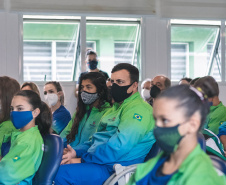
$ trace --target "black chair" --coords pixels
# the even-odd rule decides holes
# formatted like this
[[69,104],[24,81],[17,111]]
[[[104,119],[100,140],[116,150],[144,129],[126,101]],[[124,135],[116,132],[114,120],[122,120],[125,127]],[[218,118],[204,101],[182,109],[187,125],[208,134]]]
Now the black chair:
[[61,138],[57,135],[50,134],[52,135],[48,135],[43,138],[44,142],[44,151],[42,161],[40,166],[33,179],[33,185],[52,185],[54,179],[59,168],[63,153],[63,142]]
[[211,159],[212,163],[219,175],[226,175],[226,161],[225,161],[222,159],[218,157],[213,155],[209,155],[210,159]]

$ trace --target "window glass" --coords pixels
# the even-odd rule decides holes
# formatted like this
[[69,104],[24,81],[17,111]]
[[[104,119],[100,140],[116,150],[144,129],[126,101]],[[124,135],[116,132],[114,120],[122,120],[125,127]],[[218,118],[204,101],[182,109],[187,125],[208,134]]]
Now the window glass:
[[[171,27],[171,78],[173,81],[177,81],[184,77],[188,77],[192,78],[201,77],[206,75],[210,75],[214,77],[217,81],[221,81],[221,74],[220,43],[220,25],[219,27],[215,21],[214,24],[210,21],[210,25],[195,25],[190,23],[183,25],[181,20],[181,24],[172,24]],[[205,20],[205,24],[209,23]],[[195,24],[195,21],[191,22]]]
[[97,51],[99,61],[98,68],[108,73],[110,77],[112,68],[119,63],[128,63],[132,64],[141,69],[140,64],[140,21],[137,19],[120,19],[114,20],[110,18],[102,18],[101,20],[97,20],[98,18],[94,21],[95,18],[91,17],[87,17],[86,33],[87,47],[91,48]]
[[49,17],[44,17],[38,18],[37,16],[34,18],[30,18],[24,15],[23,32],[23,77],[24,81],[48,81],[52,80],[63,81],[72,81],[76,73],[74,72],[76,71],[80,72],[80,67],[76,67],[79,65],[79,59],[80,55],[78,54],[79,22],[78,18],[73,20],[71,16],[69,20],[65,19],[68,17],[60,18],[51,16],[51,19],[46,19]]

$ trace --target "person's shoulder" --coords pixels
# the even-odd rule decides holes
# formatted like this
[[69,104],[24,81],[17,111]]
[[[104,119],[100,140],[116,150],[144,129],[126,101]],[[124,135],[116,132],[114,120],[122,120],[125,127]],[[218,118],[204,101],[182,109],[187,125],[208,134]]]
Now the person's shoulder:
[[186,174],[183,174],[188,178],[184,180],[188,182],[186,183],[188,184],[192,184],[196,183],[198,184],[202,182],[204,184],[224,184],[221,178],[217,173],[213,166],[211,161],[208,155],[207,156],[204,152],[196,156],[191,160],[189,164],[186,168]]
[[217,174],[212,164],[211,160],[207,154],[203,151],[201,152],[190,160],[188,165],[186,167],[186,171],[192,175],[194,175],[195,176],[200,174],[204,175],[217,175]]
[[152,107],[146,102],[141,98],[140,94],[136,94],[136,95],[134,94],[136,97],[130,101],[128,102],[128,106],[130,106],[132,108],[136,109],[140,109],[144,110],[143,109],[147,111],[152,111]]
[[65,116],[70,116],[71,118],[71,115],[69,111],[67,110],[65,106],[61,105],[53,114],[53,117],[56,118],[57,117],[58,118],[63,117],[61,118],[65,118]]
[[5,121],[0,124],[0,132],[7,133],[9,131],[16,131],[17,130],[13,125],[13,123],[9,120],[7,121]]
[[99,72],[103,74],[107,81],[107,78],[109,78],[109,76],[107,72],[100,70]]
[[21,143],[27,145],[33,145],[35,143],[36,146],[39,143],[43,143],[43,140],[40,132],[37,126],[36,126],[34,127],[33,127],[23,132],[18,136],[16,140],[17,140],[17,143]]

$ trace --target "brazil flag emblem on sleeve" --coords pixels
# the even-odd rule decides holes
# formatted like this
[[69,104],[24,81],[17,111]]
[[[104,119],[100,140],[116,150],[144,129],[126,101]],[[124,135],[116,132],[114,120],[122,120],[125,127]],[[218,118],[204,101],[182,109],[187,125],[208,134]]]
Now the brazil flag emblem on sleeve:
[[136,120],[140,121],[142,120],[142,116],[136,113],[135,113],[133,117],[133,119],[138,119]]
[[19,156],[15,156],[13,159],[14,162],[18,161],[20,158]]

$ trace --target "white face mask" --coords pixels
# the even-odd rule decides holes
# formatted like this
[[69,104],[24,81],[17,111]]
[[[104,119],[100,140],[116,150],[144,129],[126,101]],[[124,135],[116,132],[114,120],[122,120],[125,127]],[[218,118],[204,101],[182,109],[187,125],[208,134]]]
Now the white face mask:
[[150,94],[150,90],[146,89],[142,89],[141,91],[141,95],[143,99],[147,100],[151,97]]
[[58,98],[57,94],[48,94],[47,92],[47,95],[44,95],[45,100],[48,104],[50,107],[51,107],[57,104],[58,100]]

